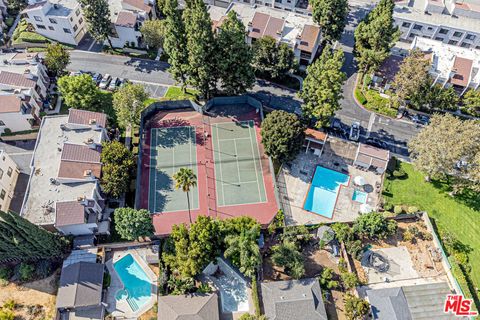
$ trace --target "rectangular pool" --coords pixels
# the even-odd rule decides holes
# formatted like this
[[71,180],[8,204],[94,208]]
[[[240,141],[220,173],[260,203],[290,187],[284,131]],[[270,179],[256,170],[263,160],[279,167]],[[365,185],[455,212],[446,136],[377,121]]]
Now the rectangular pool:
[[143,307],[147,303],[149,302],[151,295],[151,287],[152,283],[147,275],[131,254],[127,254],[119,260],[115,262],[113,266],[124,286],[125,287],[116,293],[116,299],[121,300],[126,299],[126,300],[133,312],[135,312]]
[[365,204],[367,201],[367,193],[363,192],[364,191],[357,190],[355,189],[353,193],[352,200],[360,203]]
[[327,218],[332,218],[340,186],[343,185],[345,186],[349,184],[350,176],[336,171],[325,168],[321,166],[317,166],[303,208],[308,211],[318,214]]

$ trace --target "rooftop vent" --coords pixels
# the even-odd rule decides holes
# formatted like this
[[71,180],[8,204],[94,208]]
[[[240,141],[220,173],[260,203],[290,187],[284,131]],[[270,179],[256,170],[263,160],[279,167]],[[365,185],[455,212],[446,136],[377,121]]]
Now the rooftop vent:
[[81,197],[77,197],[77,201],[80,202],[84,201],[86,198],[85,196],[79,196]]
[[83,142],[86,144],[93,144],[94,142],[93,138],[89,138]]
[[83,177],[87,177],[92,175],[92,170],[85,170],[83,175],[85,176]]
[[90,119],[89,122],[90,125],[96,124],[96,119]]

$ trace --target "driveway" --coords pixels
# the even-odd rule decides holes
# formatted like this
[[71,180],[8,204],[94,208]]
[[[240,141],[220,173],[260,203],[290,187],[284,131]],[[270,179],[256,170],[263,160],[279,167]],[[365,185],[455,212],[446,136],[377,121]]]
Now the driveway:
[[164,96],[168,88],[168,86],[158,84],[154,83],[148,83],[140,81],[132,81],[130,82],[135,83],[143,85],[146,91],[147,92],[148,92],[150,97],[155,98],[160,98]]
[[95,52],[102,52],[103,46],[103,44],[93,39],[89,33],[86,33],[85,35],[77,46],[76,50],[86,51]]

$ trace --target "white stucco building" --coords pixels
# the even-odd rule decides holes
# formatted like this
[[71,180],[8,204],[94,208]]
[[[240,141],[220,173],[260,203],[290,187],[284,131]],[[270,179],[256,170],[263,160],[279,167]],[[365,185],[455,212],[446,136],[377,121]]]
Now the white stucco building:
[[22,12],[25,17],[26,21],[34,27],[36,32],[50,39],[63,43],[73,45],[77,45],[86,33],[86,23],[81,10],[79,2],[75,0],[47,0],[28,5]]
[[70,109],[69,115],[43,117],[31,163],[31,173],[22,207],[21,214],[26,219],[51,231],[56,231],[68,235],[79,235],[104,234],[109,232],[109,218],[104,216],[104,201],[99,184],[102,165],[100,161],[101,143],[107,139],[105,114],[81,110]]
[[5,211],[9,211],[11,201],[14,195],[14,191],[17,180],[20,172],[18,167],[16,163],[12,159],[4,150],[0,150],[0,210]]
[[38,53],[9,53],[0,55],[0,133],[2,133],[8,128],[12,132],[32,129],[32,126],[39,125],[40,121],[39,115],[47,98],[50,81],[46,72],[46,68],[38,57]]

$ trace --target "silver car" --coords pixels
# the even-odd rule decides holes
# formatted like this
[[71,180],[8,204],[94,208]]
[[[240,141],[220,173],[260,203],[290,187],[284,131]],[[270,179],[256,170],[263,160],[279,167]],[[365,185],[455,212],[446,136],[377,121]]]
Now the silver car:
[[105,89],[103,90],[107,89],[107,88],[111,81],[111,76],[109,74],[105,74],[101,81],[100,80],[99,88],[101,89]]

